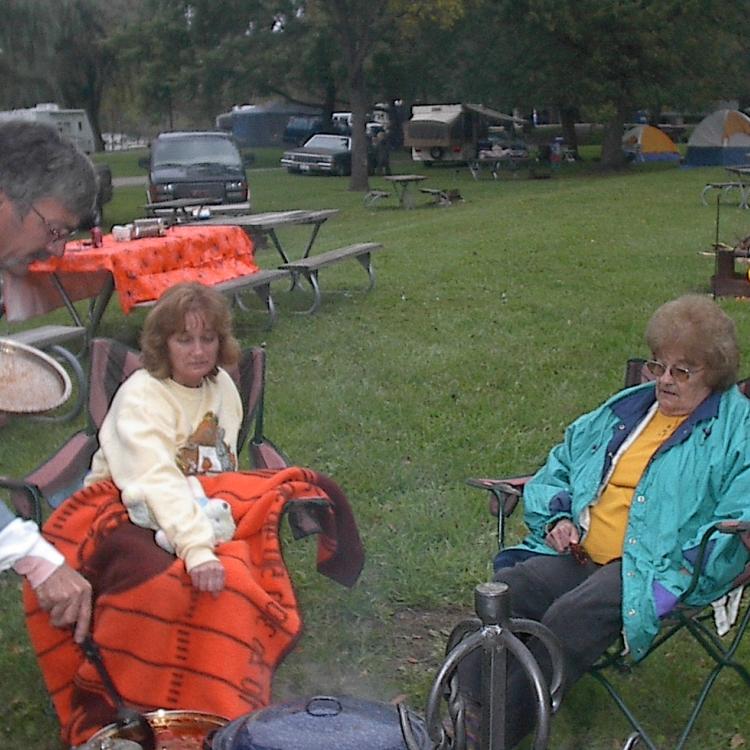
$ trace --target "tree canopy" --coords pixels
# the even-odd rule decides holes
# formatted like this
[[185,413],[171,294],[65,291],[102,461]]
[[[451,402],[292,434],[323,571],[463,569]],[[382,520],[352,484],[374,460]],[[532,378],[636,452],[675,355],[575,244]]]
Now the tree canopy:
[[4,23],[0,33],[0,97],[5,108],[29,106],[44,100],[87,109],[98,132],[101,113],[127,110],[150,127],[209,126],[217,114],[235,104],[277,96],[324,109],[352,109],[354,125],[353,189],[366,189],[365,114],[376,101],[477,101],[498,109],[552,107],[560,111],[565,126],[580,116],[606,124],[604,162],[617,163],[622,125],[636,108],[657,112],[665,106],[696,110],[721,97],[748,100],[748,43],[742,34],[750,0],[727,4],[721,0],[226,0],[220,3],[209,0],[0,0]]

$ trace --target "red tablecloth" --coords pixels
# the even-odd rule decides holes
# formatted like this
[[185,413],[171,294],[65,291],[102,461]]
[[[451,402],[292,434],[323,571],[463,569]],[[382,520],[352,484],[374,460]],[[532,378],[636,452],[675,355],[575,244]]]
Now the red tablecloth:
[[64,256],[33,263],[25,276],[11,278],[6,274],[4,297],[9,320],[22,320],[60,306],[63,302],[49,280],[49,274],[55,272],[61,279],[66,291],[73,300],[95,296],[106,280],[107,272],[111,273],[123,310],[127,315],[136,303],[157,299],[167,288],[181,281],[197,281],[209,285],[255,273],[260,270],[254,261],[253,243],[243,230],[237,227],[192,225],[170,227],[165,236],[118,242],[110,235],[104,235],[102,248],[86,246],[79,242],[68,242]]

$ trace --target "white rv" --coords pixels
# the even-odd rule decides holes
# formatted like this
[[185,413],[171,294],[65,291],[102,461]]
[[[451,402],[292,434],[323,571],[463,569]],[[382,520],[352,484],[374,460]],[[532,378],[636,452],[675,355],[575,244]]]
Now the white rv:
[[31,108],[10,110],[0,112],[0,122],[16,119],[47,123],[54,126],[64,135],[71,139],[85,154],[92,154],[96,149],[93,131],[86,111],[82,109],[61,109],[58,104],[44,103]]
[[427,165],[444,162],[467,162],[477,158],[479,142],[487,138],[489,122],[506,122],[516,124],[524,123],[522,119],[513,117],[479,105],[465,103],[454,104],[416,105],[412,107],[412,117],[404,126],[404,145],[411,147],[413,160],[423,162]]

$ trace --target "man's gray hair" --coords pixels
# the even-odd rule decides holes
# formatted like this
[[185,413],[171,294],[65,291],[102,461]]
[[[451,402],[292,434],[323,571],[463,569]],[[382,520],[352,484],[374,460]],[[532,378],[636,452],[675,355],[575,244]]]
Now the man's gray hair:
[[91,161],[77,148],[75,144],[49,125],[21,120],[12,120],[0,124],[0,189],[16,206],[24,216],[36,201],[47,199],[57,200],[71,213],[82,220],[90,216],[93,211],[97,192],[97,177]]

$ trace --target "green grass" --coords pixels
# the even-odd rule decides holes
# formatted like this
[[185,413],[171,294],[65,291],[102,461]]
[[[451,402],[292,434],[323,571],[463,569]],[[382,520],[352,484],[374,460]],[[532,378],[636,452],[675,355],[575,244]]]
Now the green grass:
[[[296,462],[331,474],[348,492],[368,554],[359,585],[348,592],[314,573],[314,543],[286,541],[286,555],[306,622],[305,635],[278,672],[274,696],[346,692],[386,701],[402,693],[421,712],[450,627],[471,612],[474,585],[488,577],[495,540],[484,497],[464,485],[465,476],[519,473],[536,468],[573,418],[596,405],[620,386],[626,357],[646,353],[642,331],[652,311],[664,301],[685,292],[707,292],[714,261],[700,255],[714,240],[715,210],[699,205],[703,183],[723,177],[723,170],[645,167],[604,175],[589,163],[563,166],[551,180],[507,179],[473,181],[466,169],[426,169],[427,186],[458,189],[465,201],[444,209],[420,200],[415,211],[402,211],[386,201],[374,211],[362,208],[362,194],[349,192],[347,179],[289,175],[278,169],[251,173],[254,210],[340,207],[341,213],[321,229],[316,252],[368,239],[386,245],[374,258],[378,282],[372,294],[361,294],[366,276],[355,262],[321,271],[324,305],[315,317],[295,315],[310,302],[306,294],[275,288],[280,322],[268,332],[260,305],[236,318],[236,329],[244,345],[263,343],[268,350],[267,433]],[[39,673],[25,637],[15,579],[7,577],[0,598],[0,671],[0,747],[55,748],[55,719],[47,710]],[[699,675],[689,645],[677,640],[668,657],[622,678],[628,696],[641,705],[656,736],[673,743]],[[610,750],[621,745],[629,730],[603,691],[587,677],[575,688],[556,722],[552,748]],[[697,726],[690,748],[726,749],[735,733],[749,739],[746,698],[736,679],[725,675]],[[21,475],[56,447],[70,428],[49,429],[17,419],[3,430],[3,471]],[[124,317],[114,303],[104,319],[100,333],[135,341],[144,313]],[[122,222],[138,214],[143,188],[117,188],[106,220]],[[731,243],[748,234],[748,215],[727,204],[721,214],[721,240]],[[750,351],[750,308],[744,300],[725,299],[720,304],[737,322],[744,353]],[[280,234],[292,257],[300,254],[308,232],[290,228]],[[258,250],[259,265],[271,268],[279,261],[274,250]],[[394,172],[420,171],[409,160],[397,154]],[[386,187],[384,180],[372,178],[371,187]]]
[[105,163],[109,165],[111,169],[113,177],[119,177],[146,176],[146,170],[138,164],[138,160],[148,156],[148,148],[140,148],[118,151],[100,152],[93,155],[93,161],[101,163]]

